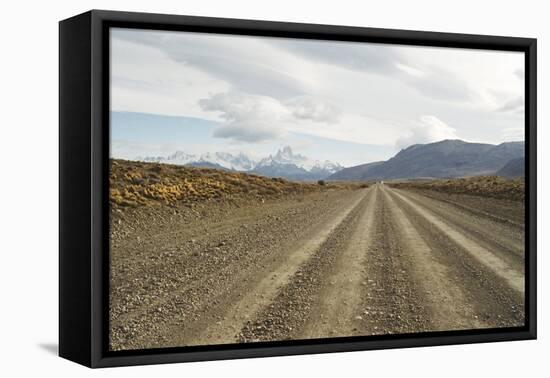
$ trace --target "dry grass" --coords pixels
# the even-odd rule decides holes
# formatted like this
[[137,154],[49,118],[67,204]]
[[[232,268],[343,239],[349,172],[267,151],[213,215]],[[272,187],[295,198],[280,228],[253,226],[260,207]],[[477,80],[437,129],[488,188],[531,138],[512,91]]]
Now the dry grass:
[[110,203],[115,206],[126,207],[146,206],[158,204],[173,205],[194,203],[204,201],[233,199],[238,198],[253,198],[257,199],[274,198],[286,195],[338,189],[355,189],[366,186],[353,183],[327,183],[323,185],[316,183],[304,183],[294,182],[279,178],[272,178],[236,172],[205,168],[188,167],[153,163],[134,162],[122,160],[111,160],[110,183]]
[[395,183],[390,185],[399,188],[426,189],[447,193],[460,194],[467,194],[479,196],[518,201],[523,201],[525,197],[525,184],[523,179],[508,179],[497,176],[481,176],[465,178],[437,180]]

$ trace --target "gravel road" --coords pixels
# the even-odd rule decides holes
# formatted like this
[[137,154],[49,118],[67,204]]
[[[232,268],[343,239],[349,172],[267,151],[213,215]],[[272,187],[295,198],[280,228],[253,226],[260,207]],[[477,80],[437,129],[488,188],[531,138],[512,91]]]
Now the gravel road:
[[194,209],[171,208],[114,214],[112,221],[110,296],[110,348],[116,350],[315,338],[522,326],[524,322],[524,234],[521,204],[491,199],[487,201],[464,195],[447,195],[427,191],[398,189],[378,184],[362,190],[340,190],[292,196],[285,200],[206,206]]

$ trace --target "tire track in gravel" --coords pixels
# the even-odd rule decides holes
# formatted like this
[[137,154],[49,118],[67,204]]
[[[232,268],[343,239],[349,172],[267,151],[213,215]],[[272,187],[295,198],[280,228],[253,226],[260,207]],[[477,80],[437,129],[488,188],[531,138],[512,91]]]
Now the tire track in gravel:
[[[391,189],[388,194],[409,220],[432,252],[434,260],[446,268],[446,275],[449,279],[446,285],[455,285],[461,289],[464,300],[452,304],[458,313],[463,313],[465,322],[471,321],[473,329],[479,321],[481,328],[515,327],[524,325],[524,295],[510,286],[509,282],[492,269],[483,263],[464,245],[456,241],[437,227],[426,217],[396,195],[395,191]],[[428,296],[432,294],[433,289],[426,287]],[[469,307],[466,312],[463,307],[464,303]],[[469,318],[469,314],[473,314],[473,319]],[[431,316],[428,312],[426,316]]]
[[343,250],[337,258],[333,267],[334,272],[326,277],[323,287],[318,296],[318,301],[311,311],[311,315],[298,338],[319,338],[326,337],[330,334],[341,336],[349,336],[357,334],[357,321],[360,317],[359,309],[361,302],[361,286],[364,281],[363,259],[371,243],[372,231],[375,219],[375,205],[379,195],[379,191],[376,187],[371,192],[366,203],[366,208],[360,216],[355,230],[349,239],[347,248]]
[[[140,232],[127,240],[121,241],[111,245],[110,262],[111,277],[110,284],[120,292],[114,299],[124,298],[139,292],[141,288],[133,283],[140,281],[156,268],[162,269],[170,263],[174,265],[184,257],[186,261],[186,268],[202,264],[204,256],[196,250],[200,248],[208,249],[210,244],[218,244],[229,237],[228,235],[235,234],[243,228],[257,228],[258,224],[268,222],[274,217],[284,217],[288,211],[305,212],[312,202],[319,199],[320,195],[314,195],[306,201],[300,202],[294,199],[262,205],[262,209],[265,215],[259,217],[257,209],[241,208],[227,208],[226,213],[220,215],[216,220],[210,217],[192,222],[178,222],[170,225],[172,229],[168,231],[151,230],[146,235]],[[133,266],[132,270],[128,272],[127,266]],[[152,289],[148,287],[144,293]],[[117,275],[118,271],[125,274]],[[193,243],[190,249],[188,243]]]
[[[417,189],[408,191],[412,193],[417,193],[424,197],[447,203],[472,214],[478,217],[484,217],[499,223],[503,223],[521,230],[525,228],[523,215],[524,209],[522,204],[511,201],[498,200],[491,198],[471,198],[475,196],[452,194],[453,195],[428,190]],[[459,202],[461,200],[467,202],[467,204]],[[497,208],[501,211],[495,212]],[[495,209],[495,204],[498,204]]]
[[446,203],[440,199],[439,200],[414,192],[395,190],[396,192],[401,194],[423,207],[428,209],[451,226],[461,232],[467,235],[479,244],[490,250],[500,251],[499,257],[507,261],[510,265],[514,265],[518,267],[523,267],[524,263],[524,251],[525,247],[524,230],[506,223],[492,220],[480,215],[476,215],[450,204]]
[[487,268],[491,270],[502,279],[513,289],[517,291],[520,295],[524,295],[525,278],[522,270],[503,259],[495,252],[484,247],[476,242],[472,239],[443,220],[431,210],[407,198],[401,191],[391,190],[391,193],[432,224],[436,228],[454,242],[460,246],[465,251],[476,259]]
[[[159,250],[149,250],[141,244],[141,263],[128,273],[124,269],[125,259],[118,261],[120,280],[129,284],[118,287],[111,308],[111,335],[117,349],[126,349],[335,337],[518,326],[524,323],[524,267],[517,246],[510,248],[510,240],[517,241],[517,235],[506,232],[514,227],[422,194],[378,184],[366,190],[304,197],[302,201],[285,201],[271,207],[255,207],[238,213],[238,217],[217,222],[211,233],[197,236],[194,243],[188,244],[189,230],[158,234]],[[130,261],[136,245],[133,241],[123,253]],[[203,220],[193,223],[193,233],[202,228]],[[184,249],[172,250],[185,242]]]
[[355,213],[371,190],[365,190],[359,197],[343,208],[332,218],[331,222],[325,224],[317,230],[316,234],[300,242],[292,250],[280,254],[278,260],[259,274],[260,278],[246,289],[239,288],[238,299],[234,301],[224,301],[227,306],[217,310],[218,320],[203,322],[204,328],[199,324],[184,330],[171,330],[175,333],[169,343],[175,345],[212,345],[237,342],[241,331],[247,322],[255,317],[257,313],[271,304],[281,288],[286,286],[289,281],[326,241],[349,217],[351,213]]
[[[344,209],[358,202],[363,195],[360,191],[344,191],[304,197],[301,201],[292,200],[290,210],[286,201],[274,208],[254,207],[251,211],[256,212],[256,219],[248,224],[234,223],[232,217],[225,220],[233,225],[227,234],[209,234],[206,242],[189,243],[188,239],[178,240],[185,245],[185,250],[167,255],[151,250],[150,255],[156,259],[152,265],[146,258],[138,268],[138,272],[147,267],[139,278],[130,280],[132,290],[122,287],[124,291],[111,287],[111,299],[120,298],[124,300],[117,307],[112,306],[110,327],[111,347],[115,349],[126,349],[179,346],[172,342],[175,335],[194,327],[199,329],[208,323],[216,323],[222,319],[224,307],[239,300],[239,295],[246,293],[252,284],[266,275],[272,265],[281,263],[287,251],[292,251],[302,243],[316,236],[320,228],[331,222]],[[162,252],[170,245],[179,242],[169,239],[158,245]],[[126,277],[136,276],[132,270]]]
[[419,291],[423,293],[424,305],[430,321],[429,329],[423,331],[434,331],[485,328],[489,325],[479,319],[474,304],[467,300],[460,281],[453,277],[451,271],[448,266],[437,259],[436,254],[424,240],[415,226],[403,211],[383,188],[384,199],[388,204],[393,222],[396,226],[397,236],[404,252],[404,257],[409,263],[410,270],[414,276],[414,281],[418,287]]
[[409,257],[408,247],[399,236],[400,231],[389,202],[384,194],[382,185],[378,185],[380,193],[375,210],[375,223],[373,231],[373,241],[368,250],[363,263],[364,271],[364,282],[363,289],[357,294],[362,297],[358,334],[363,335],[402,334],[424,331],[432,328],[424,294],[416,279]]
[[280,289],[275,297],[259,312],[244,325],[239,336],[238,342],[250,342],[295,339],[301,334],[306,327],[323,286],[341,254],[350,244],[350,235],[356,230],[362,215],[367,211],[367,207],[375,189],[371,188],[368,195],[361,201],[333,231],[306,263],[299,268],[285,286]]

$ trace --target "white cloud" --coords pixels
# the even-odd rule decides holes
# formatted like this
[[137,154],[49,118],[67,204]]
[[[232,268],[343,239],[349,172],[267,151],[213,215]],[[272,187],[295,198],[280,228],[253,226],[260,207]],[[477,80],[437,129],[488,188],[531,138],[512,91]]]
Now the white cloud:
[[424,115],[410,128],[407,136],[397,139],[396,146],[400,149],[408,147],[414,144],[424,144],[447,139],[458,139],[455,129],[451,127],[433,115]]
[[330,124],[337,123],[342,113],[340,109],[331,103],[312,96],[304,96],[296,97],[284,102],[268,96],[246,94],[234,91],[215,94],[207,98],[199,100],[199,104],[203,111],[218,112],[218,115],[225,123],[213,132],[215,137],[231,139],[246,142],[257,142],[278,139],[285,136],[289,129],[299,130],[301,125],[308,122]]
[[331,123],[337,123],[340,119],[342,114],[342,110],[332,103],[312,96],[299,96],[286,101],[285,104],[291,109],[293,116],[299,119],[311,120],[316,122]]
[[189,67],[208,75],[214,79],[223,81],[230,84],[235,91],[265,95],[277,98],[282,98],[304,94],[308,83],[307,71],[304,67],[303,60],[283,51],[273,48],[268,42],[270,38],[259,38],[225,35],[213,35],[207,34],[125,29],[115,29],[113,33],[116,39],[142,45],[160,51],[166,58],[179,65]]
[[[523,114],[518,110],[501,111],[509,101],[523,95],[524,88],[523,73],[524,57],[522,53],[444,48],[252,37],[194,33],[114,29],[112,35],[111,105],[113,110],[193,117],[223,122],[215,132],[217,143],[240,143],[250,149],[256,148],[251,142],[264,141],[258,148],[263,148],[268,140],[279,142],[293,134],[307,135],[342,141],[389,146],[418,142],[427,142],[439,138],[456,138],[456,134],[467,140],[481,140],[493,143],[502,143],[503,130],[521,124]],[[421,114],[435,114],[457,130],[425,117],[415,122]]]
[[425,72],[416,68],[407,65],[402,63],[396,63],[395,66],[402,71],[409,75],[416,77],[423,77],[425,76]]
[[512,112],[523,113],[524,111],[525,102],[523,96],[519,96],[508,101],[498,108],[497,111],[504,112]]
[[514,141],[523,141],[525,138],[525,130],[523,126],[516,126],[518,127],[513,127],[507,128],[503,130],[502,139],[507,142]]
[[401,48],[401,58],[410,66],[425,73],[422,77],[416,78],[411,75],[398,78],[404,81],[426,96],[431,97],[435,100],[444,100],[449,102],[449,106],[461,106],[472,109],[480,109],[492,113],[499,102],[494,95],[495,91],[511,97],[523,94],[523,75],[524,53],[470,49],[421,47],[411,46]]
[[268,140],[277,139],[286,134],[286,129],[280,125],[287,122],[291,115],[289,109],[283,105],[277,100],[268,96],[252,95],[235,92],[228,92],[212,95],[211,97],[199,100],[200,107],[206,111],[214,111],[219,112],[219,117],[225,121],[223,125],[214,131],[214,137],[226,138],[248,142],[258,142]]
[[208,119],[210,115],[200,109],[197,99],[210,95],[208,94],[229,90],[228,83],[210,76],[198,69],[176,62],[168,57],[156,48],[121,39],[114,38],[112,42],[111,63],[111,110],[118,111],[140,112],[167,115],[182,115]]
[[457,103],[467,103],[473,100],[474,93],[465,80],[455,76],[446,69],[434,67],[430,67],[430,69],[425,71],[419,71],[423,74],[413,74],[410,68],[406,75],[402,75],[398,78],[407,83],[422,95],[433,99],[437,101],[445,101]]

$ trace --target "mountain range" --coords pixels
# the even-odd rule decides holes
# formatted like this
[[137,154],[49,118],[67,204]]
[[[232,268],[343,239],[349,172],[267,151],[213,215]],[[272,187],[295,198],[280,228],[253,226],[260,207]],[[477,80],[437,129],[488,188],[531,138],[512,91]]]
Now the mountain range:
[[148,162],[152,162],[179,165],[187,165],[208,167],[222,169],[242,171],[247,171],[252,169],[256,166],[256,162],[243,153],[235,154],[236,155],[224,152],[209,152],[199,155],[187,153],[183,151],[177,151],[167,156],[147,157],[137,157],[136,160]]
[[482,175],[498,175],[508,177],[519,177],[524,175],[525,153],[524,142],[509,142],[498,144],[472,143],[459,140],[443,140],[435,143],[410,145],[388,160],[368,163],[346,168],[335,162],[313,160],[292,151],[291,147],[287,146],[280,149],[275,154],[259,159],[254,159],[243,153],[209,152],[202,154],[194,154],[178,151],[164,157],[139,157],[135,159],[140,161],[205,167],[251,173],[271,177],[279,177],[299,181],[311,181],[323,179],[336,181],[341,180],[361,181],[366,180],[429,178],[449,178]]
[[[518,159],[524,159],[525,150],[523,142],[509,142],[496,145],[480,143],[471,143],[460,140],[444,140],[428,144],[416,144],[402,150],[393,157],[386,161],[364,164],[343,169],[327,178],[329,180],[353,180],[357,181],[366,180],[392,179],[429,178],[447,178],[471,176],[501,174],[505,176],[516,176],[523,172],[517,169],[522,167],[521,162],[511,163]],[[514,165],[502,171],[509,163]]]
[[293,180],[306,181],[323,179],[335,173],[343,168],[340,164],[328,161],[320,161],[310,159],[300,154],[295,154],[292,150],[290,146],[285,146],[277,151],[276,155],[270,155],[262,159],[256,160],[243,153],[233,154],[225,152],[210,152],[202,154],[192,154],[181,151],[177,151],[167,156],[145,157],[137,157],[135,160],[147,162],[152,162],[179,165],[184,165],[205,167],[237,171],[250,173],[272,177],[281,177]]
[[506,177],[524,177],[525,173],[525,157],[510,160],[504,167],[503,167],[495,174]]

